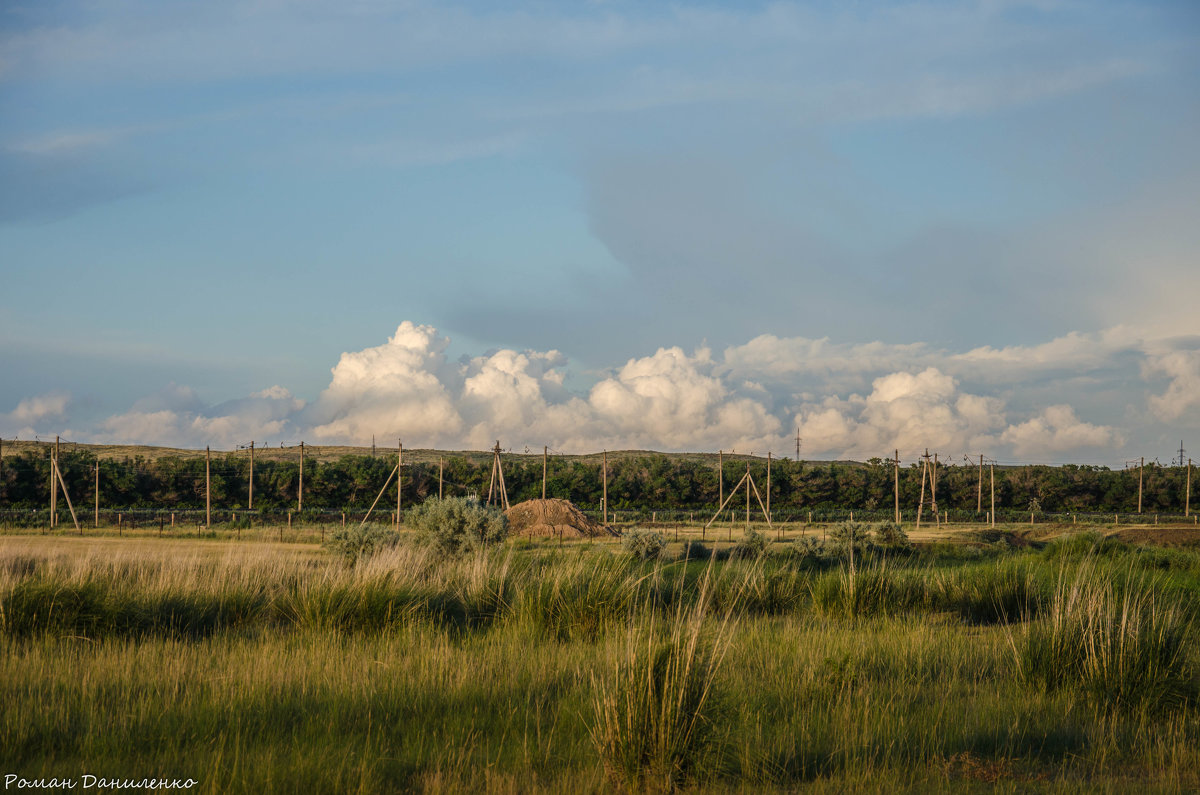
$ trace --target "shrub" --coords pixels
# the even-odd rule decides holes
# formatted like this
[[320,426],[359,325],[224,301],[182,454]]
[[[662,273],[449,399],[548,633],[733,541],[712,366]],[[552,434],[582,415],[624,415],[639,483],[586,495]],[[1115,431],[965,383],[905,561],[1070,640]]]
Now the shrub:
[[740,558],[756,559],[766,554],[769,544],[769,540],[765,534],[753,529],[748,529],[732,550],[731,557]]
[[655,559],[661,556],[666,546],[666,538],[660,533],[652,530],[635,528],[626,532],[622,537],[622,546],[624,550],[634,556],[643,560]]
[[409,514],[407,523],[415,529],[419,541],[430,545],[441,554],[451,556],[478,549],[503,541],[508,535],[508,520],[500,510],[482,505],[474,498],[447,498],[438,500],[427,500]]
[[844,557],[849,557],[852,548],[855,557],[861,557],[874,548],[874,544],[870,536],[870,528],[869,524],[853,521],[845,521],[832,528],[829,533],[829,548],[833,554]]
[[824,544],[814,536],[801,536],[793,541],[790,548],[790,553],[794,556],[803,559],[817,560],[823,557],[825,552]]
[[907,534],[898,523],[886,521],[875,525],[873,532],[873,540],[876,547],[889,552],[898,552],[911,550],[913,546]]
[[712,549],[701,541],[695,540],[685,542],[682,554],[682,559],[689,560],[706,560],[712,557]]
[[398,542],[399,536],[395,530],[377,525],[364,525],[336,529],[331,535],[325,546],[343,557],[347,564],[353,565],[361,559],[367,558],[386,548],[394,546]]

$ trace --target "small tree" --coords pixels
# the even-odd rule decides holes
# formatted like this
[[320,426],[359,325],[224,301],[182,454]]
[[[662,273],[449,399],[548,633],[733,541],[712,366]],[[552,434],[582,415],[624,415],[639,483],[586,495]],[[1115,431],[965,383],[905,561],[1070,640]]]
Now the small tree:
[[456,555],[503,541],[508,536],[508,524],[506,516],[497,509],[482,505],[475,498],[449,498],[438,500],[428,500],[409,513],[408,523],[415,529],[418,539],[431,545],[443,555]]

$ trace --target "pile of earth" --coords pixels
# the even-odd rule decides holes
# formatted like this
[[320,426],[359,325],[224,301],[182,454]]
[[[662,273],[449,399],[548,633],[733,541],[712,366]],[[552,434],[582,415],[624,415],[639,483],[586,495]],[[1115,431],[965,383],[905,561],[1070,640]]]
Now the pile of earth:
[[535,537],[557,537],[576,538],[602,536],[609,532],[601,523],[589,518],[575,505],[568,500],[558,499],[535,499],[523,502],[511,507],[506,513],[511,534],[516,536]]

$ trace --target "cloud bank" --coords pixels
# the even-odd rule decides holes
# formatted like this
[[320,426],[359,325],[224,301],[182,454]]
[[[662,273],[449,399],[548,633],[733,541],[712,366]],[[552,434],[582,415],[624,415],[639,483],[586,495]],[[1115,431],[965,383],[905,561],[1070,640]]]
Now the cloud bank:
[[[192,387],[171,384],[90,429],[72,431],[80,440],[228,448],[252,440],[362,445],[400,438],[407,446],[482,450],[498,440],[507,449],[549,447],[567,453],[604,449],[709,450],[785,454],[793,450],[797,431],[806,457],[862,459],[899,452],[909,458],[928,448],[949,455],[985,453],[1010,460],[1118,461],[1131,434],[1145,436],[1148,428],[1200,430],[1200,338],[1142,339],[1130,329],[1071,335],[1035,346],[948,352],[924,344],[848,343],[764,335],[716,354],[708,348],[664,347],[607,371],[583,392],[566,388],[569,360],[559,351],[496,350],[451,361],[446,355],[450,340],[432,327],[404,321],[384,344],[341,355],[327,388],[309,403],[277,385],[243,398],[206,406]],[[9,437],[53,432],[69,420],[70,397],[62,393],[29,398],[0,418],[0,432]],[[1111,383],[1140,378],[1145,388],[1142,404],[1095,402]]]

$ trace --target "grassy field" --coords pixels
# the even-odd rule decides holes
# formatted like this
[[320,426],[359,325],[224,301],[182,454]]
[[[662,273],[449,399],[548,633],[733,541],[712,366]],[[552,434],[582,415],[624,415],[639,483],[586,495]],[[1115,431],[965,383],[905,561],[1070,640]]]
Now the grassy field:
[[1200,554],[1188,547],[1142,546],[1094,534],[1042,540],[952,527],[945,538],[913,554],[848,561],[799,555],[789,540],[757,560],[678,560],[680,543],[663,560],[636,561],[612,543],[511,542],[482,555],[446,560],[407,543],[351,567],[313,543],[277,543],[267,533],[242,539],[12,535],[0,538],[0,768],[27,779],[80,776],[193,778],[192,792],[597,792],[681,789],[692,791],[1190,791],[1200,788],[1200,654],[1195,650]]

